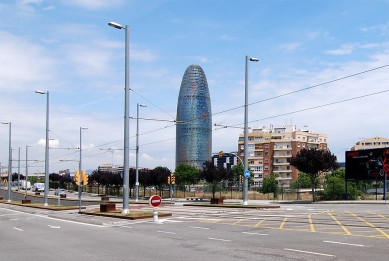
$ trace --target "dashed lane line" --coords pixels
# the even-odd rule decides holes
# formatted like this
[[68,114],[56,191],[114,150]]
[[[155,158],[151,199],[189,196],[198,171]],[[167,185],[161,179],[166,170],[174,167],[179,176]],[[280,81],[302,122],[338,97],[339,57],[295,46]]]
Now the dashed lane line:
[[355,246],[364,247],[364,245],[357,244],[345,243],[341,242],[327,241],[322,241],[325,243],[338,244],[342,245]]
[[292,251],[302,253],[317,255],[332,257],[334,257],[334,255],[327,254],[315,252],[313,252],[301,250],[292,249],[284,248],[284,250],[288,251]]

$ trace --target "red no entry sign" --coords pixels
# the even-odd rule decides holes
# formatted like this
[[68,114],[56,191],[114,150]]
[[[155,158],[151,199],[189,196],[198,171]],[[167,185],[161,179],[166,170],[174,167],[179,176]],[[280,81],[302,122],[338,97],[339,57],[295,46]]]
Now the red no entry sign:
[[160,205],[162,201],[161,197],[157,195],[154,195],[150,197],[149,202],[151,206],[156,207],[160,206]]

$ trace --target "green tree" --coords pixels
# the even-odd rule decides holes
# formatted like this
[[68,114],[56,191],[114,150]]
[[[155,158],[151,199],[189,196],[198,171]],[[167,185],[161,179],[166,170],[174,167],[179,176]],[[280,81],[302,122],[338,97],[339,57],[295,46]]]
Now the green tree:
[[190,185],[198,183],[199,179],[198,174],[199,174],[199,170],[195,167],[184,163],[180,163],[176,168],[174,173],[175,177],[175,183],[181,185]]
[[231,170],[227,169],[222,166],[215,166],[212,161],[205,161],[202,166],[202,170],[199,173],[199,179],[204,179],[208,183],[212,184],[212,197],[215,198],[216,186],[217,188],[218,183],[224,180],[225,181],[231,180],[233,176],[233,172]]
[[163,187],[164,186],[162,185],[167,183],[167,178],[171,173],[171,171],[166,167],[159,166],[155,168],[151,171],[152,184],[157,186],[161,191]]
[[[324,190],[321,197],[325,200],[344,200],[346,197],[345,168],[341,168],[336,170],[331,173],[326,175],[325,180],[325,185]],[[354,200],[361,196],[361,191],[355,182],[348,182],[348,199]],[[359,185],[363,185],[362,183]]]
[[314,148],[305,148],[297,152],[296,156],[292,156],[289,164],[310,176],[313,201],[317,200],[316,199],[315,194],[315,181],[321,174],[325,172],[329,172],[335,170],[340,167],[336,161],[336,156],[332,154],[329,150],[321,150]]
[[[243,178],[244,172],[244,167],[242,162],[240,162],[236,165],[233,165],[231,169],[233,173],[233,178],[230,180],[237,182],[238,180],[239,182],[242,176]],[[253,176],[252,173],[250,166],[248,166],[248,170],[249,170],[251,174],[250,173],[250,178],[248,180],[248,184],[253,184],[254,182]]]
[[[310,176],[303,172],[299,172],[297,180],[291,182],[290,184],[290,188],[292,189],[305,188],[309,188],[311,187],[311,183]],[[315,183],[315,187],[319,186],[320,180],[319,178],[316,178]]]
[[271,173],[269,177],[267,177],[263,178],[262,187],[258,191],[264,194],[273,193],[275,198],[276,196],[277,198],[278,186],[278,181],[275,179],[279,176],[277,174],[273,173]]

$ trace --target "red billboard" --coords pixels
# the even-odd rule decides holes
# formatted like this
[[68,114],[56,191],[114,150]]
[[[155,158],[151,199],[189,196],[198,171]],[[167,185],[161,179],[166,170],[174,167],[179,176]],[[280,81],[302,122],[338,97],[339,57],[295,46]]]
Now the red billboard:
[[388,179],[389,176],[389,148],[379,148],[377,149],[358,150],[352,151],[346,151],[346,172],[346,179],[348,180],[352,179],[357,180],[365,180],[384,179],[386,173]]

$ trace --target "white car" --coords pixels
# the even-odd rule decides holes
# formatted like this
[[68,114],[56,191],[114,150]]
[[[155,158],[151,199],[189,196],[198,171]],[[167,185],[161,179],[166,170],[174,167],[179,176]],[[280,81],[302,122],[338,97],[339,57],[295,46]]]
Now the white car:
[[54,194],[56,195],[60,194],[58,195],[66,195],[66,190],[64,189],[58,189],[56,190],[55,190]]
[[32,188],[32,191],[35,192],[44,192],[45,188],[45,183],[35,183]]

